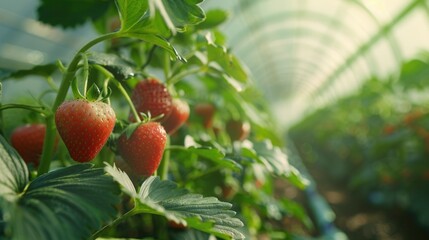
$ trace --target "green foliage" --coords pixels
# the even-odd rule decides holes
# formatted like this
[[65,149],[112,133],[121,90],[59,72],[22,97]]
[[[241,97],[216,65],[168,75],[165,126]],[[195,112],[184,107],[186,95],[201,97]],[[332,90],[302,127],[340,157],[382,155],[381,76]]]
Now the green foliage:
[[88,164],[77,165],[52,171],[30,182],[28,172],[24,162],[2,137],[0,137],[1,144],[0,162],[2,166],[1,187],[1,204],[6,236],[15,239],[80,239],[89,237],[93,231],[101,227],[101,224],[112,218],[116,213],[114,206],[118,201],[119,188],[112,178],[106,175],[102,169],[94,169]]
[[166,40],[164,38],[157,35],[151,34],[142,33],[134,32],[128,32],[127,31],[126,36],[131,37],[142,40],[147,42],[161,47],[169,52],[172,57],[174,57],[183,62],[186,62],[186,59],[182,57],[172,45]]
[[132,67],[132,63],[114,54],[110,54],[97,52],[92,52],[88,53],[88,59],[89,63],[93,64],[97,64],[102,66],[112,73],[116,80],[124,80],[129,79],[129,78],[134,76],[135,72],[135,71]]
[[120,15],[122,24],[121,31],[136,34],[148,34],[148,33],[165,37],[169,37],[171,33],[175,33],[176,29],[183,30],[188,24],[196,24],[202,21],[206,17],[203,11],[199,6],[195,5],[202,1],[194,1],[192,2],[183,0],[175,1],[167,0],[157,1],[151,0],[147,1],[131,0],[125,0],[123,1],[116,1]]
[[142,19],[144,15],[147,11],[149,6],[148,1],[128,0],[125,0],[121,1],[115,1],[116,4],[119,12],[119,16],[121,21],[121,31],[125,31],[127,32],[132,30],[133,26],[134,26]]
[[72,27],[76,27],[83,24],[88,20],[95,20],[101,17],[107,10],[112,3],[110,0],[87,0],[83,1],[65,0],[61,1],[51,0],[41,0],[41,4],[38,8],[38,16],[39,20],[47,24],[55,26],[60,26],[66,28]]
[[243,147],[240,149],[243,156],[253,159],[257,162],[264,165],[267,171],[278,176],[284,177],[290,180],[292,183],[301,188],[305,188],[308,184],[308,180],[299,174],[299,171],[288,162],[287,155],[277,147],[273,146],[270,141],[255,142],[251,148],[247,147]]
[[187,224],[187,226],[225,238],[243,239],[245,237],[236,228],[242,227],[243,223],[238,219],[234,218],[235,212],[228,209],[232,207],[231,203],[221,202],[216,198],[212,197],[204,197],[198,194],[190,194],[187,190],[180,188],[174,183],[170,181],[163,181],[156,177],[150,177],[144,181],[138,192],[134,188],[130,179],[123,173],[115,167],[107,166],[106,171],[112,175],[120,184],[126,193],[138,201],[136,211],[144,213],[150,213],[164,216],[168,219],[178,223]]
[[429,83],[429,65],[428,63],[421,60],[411,60],[411,61],[404,63],[401,70],[401,73],[399,81],[404,86],[405,90],[416,89],[424,90]]
[[[176,28],[180,30],[185,30],[186,25],[194,25],[199,23],[204,20],[206,16],[204,12],[197,4],[203,2],[203,0],[195,0],[189,1],[183,0],[179,1],[173,0],[162,0],[162,4],[163,4],[166,11],[167,11],[167,15],[162,14],[162,6],[155,3],[156,8],[160,11],[163,16],[165,22],[171,21]],[[170,17],[170,20],[166,19]]]
[[10,78],[15,78],[17,79],[26,77],[32,75],[36,75],[40,76],[47,77],[51,76],[54,72],[58,70],[58,68],[56,64],[52,64],[40,65],[34,66],[33,68],[24,70],[18,70],[14,72],[12,72],[5,76],[0,78],[1,80],[12,79]]
[[197,30],[210,29],[214,28],[220,25],[225,22],[228,18],[229,17],[229,13],[224,10],[220,9],[213,9],[206,12],[206,17],[204,21],[199,24],[195,26]]
[[12,148],[10,146],[2,136],[0,136],[0,157],[0,166],[2,170],[2,173],[0,177],[0,195],[3,202],[7,201],[12,202],[17,200],[17,195],[23,191],[25,187],[29,180],[29,173],[24,161],[21,158],[17,152]]
[[209,66],[215,70],[218,70],[221,66],[222,72],[227,75],[223,75],[228,82],[235,87],[236,83],[234,82],[245,83],[247,80],[247,74],[244,70],[236,57],[228,53],[224,47],[216,45],[209,37],[207,47],[207,55],[209,63]]
[[428,63],[422,60],[411,60],[404,63],[398,81],[392,78],[382,79],[373,78],[366,81],[359,91],[315,112],[293,127],[290,132],[293,139],[307,163],[322,168],[336,180],[342,182],[366,198],[373,204],[394,207],[400,207],[414,212],[423,224],[427,224],[424,219],[429,218],[427,207],[423,207],[420,203],[428,200],[427,183],[429,176],[429,165],[427,161],[429,154],[429,111],[428,98],[418,93],[427,89]]
[[[292,216],[311,226],[303,208],[297,203],[272,196],[275,190],[273,185],[274,179],[280,178],[299,188],[305,187],[306,181],[291,164],[282,148],[283,141],[269,112],[269,107],[262,95],[253,85],[246,68],[226,45],[226,36],[217,28],[228,19],[228,13],[221,9],[210,10],[205,13],[199,5],[202,0],[135,0],[62,2],[61,8],[55,1],[42,0],[38,11],[41,21],[58,26],[73,27],[90,20],[102,35],[82,46],[71,60],[65,60],[68,66],[63,66],[61,61],[8,74],[8,78],[19,78],[35,75],[44,77],[48,88],[37,97],[44,111],[36,111],[38,121],[46,124],[45,144],[39,168],[29,171],[14,150],[2,139],[0,168],[5,169],[0,178],[0,210],[2,218],[0,222],[0,236],[18,239],[101,239],[97,237],[164,239],[208,239],[214,238],[237,239],[256,237],[259,231],[270,231],[269,221],[280,221],[285,216]],[[136,82],[147,76],[157,78],[166,85],[173,98],[178,98],[190,105],[190,116],[177,132],[170,135],[157,175],[144,179],[136,174],[116,152],[116,140],[124,131],[129,134],[140,123],[130,123],[128,116],[134,106],[130,98]],[[118,119],[108,143],[92,161],[97,166],[108,166],[103,169],[94,168],[90,165],[73,162],[62,141],[57,144],[54,116],[58,106],[73,94],[75,98],[84,98],[78,91],[85,91],[87,99],[99,99],[111,105]],[[251,130],[246,140],[237,141],[228,134],[226,124],[231,119],[250,122]],[[206,126],[196,110],[197,104],[205,102],[213,106],[212,122]],[[16,107],[34,111],[34,106],[4,102],[4,110]],[[168,221],[185,224],[187,229],[180,231],[168,225]],[[90,49],[102,41],[105,48],[96,53]],[[45,99],[46,93],[53,93],[55,98],[50,105]],[[0,128],[10,132],[9,126],[4,125],[0,114]],[[22,124],[22,120],[15,120],[14,125]],[[113,162],[127,173],[112,166]],[[118,182],[123,194],[120,200]],[[62,74],[60,81],[57,74]]]

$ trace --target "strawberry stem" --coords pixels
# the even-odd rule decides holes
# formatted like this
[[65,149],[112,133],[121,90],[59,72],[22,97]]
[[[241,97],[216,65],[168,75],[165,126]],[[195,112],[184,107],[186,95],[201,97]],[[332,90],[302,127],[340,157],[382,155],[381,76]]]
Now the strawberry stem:
[[88,58],[86,54],[84,53],[82,53],[83,67],[83,75],[84,85],[83,90],[83,94],[86,98],[88,82],[89,70]]
[[38,176],[39,176],[49,171],[50,163],[52,158],[55,141],[56,129],[54,120],[54,116],[55,115],[51,114],[50,115],[46,117],[45,121],[46,127],[46,132],[43,147],[43,149],[40,162],[38,169]]
[[133,114],[136,120],[136,121],[141,122],[141,120],[140,116],[135,108],[134,103],[133,105],[132,101],[127,92],[123,87],[121,83],[117,80],[114,77],[110,72],[103,67],[99,65],[94,65],[94,67],[107,77],[114,81],[109,81],[115,85],[124,97],[130,107],[131,111]]
[[85,96],[81,94],[81,93],[78,87],[78,81],[75,77],[72,81],[71,87],[73,95],[75,99],[85,99]]
[[168,79],[170,72],[171,67],[170,64],[170,57],[168,52],[166,51],[164,51],[163,62],[164,60],[163,65],[164,75],[165,79]]
[[134,208],[127,212],[121,216],[117,218],[112,222],[110,224],[106,225],[92,235],[90,239],[96,239],[100,236],[106,231],[115,227],[120,223],[123,221],[136,214],[139,213],[136,207],[134,207]]
[[78,63],[80,62],[82,55],[82,53],[84,53],[88,50],[93,46],[105,40],[113,38],[119,37],[122,35],[119,33],[116,32],[112,33],[106,34],[92,40],[82,47],[77,53],[72,60],[64,74],[63,79],[60,86],[59,92],[55,100],[54,104],[52,108],[52,109],[54,113],[61,103],[65,100],[71,81],[74,77],[77,69]]
[[[170,156],[170,151],[164,151],[163,158],[158,169],[160,170],[160,174],[159,175],[161,179],[162,180],[166,180],[168,179],[168,175]],[[166,148],[168,148],[170,145],[170,138],[167,134]]]
[[33,106],[21,104],[5,104],[0,106],[0,111],[2,111],[8,109],[24,109],[35,112],[42,114],[46,114],[46,110],[45,107],[41,106]]
[[[104,81],[103,84],[103,92],[106,93],[109,91],[109,85],[108,87],[110,79],[110,78],[107,77]],[[104,101],[108,104],[110,105],[110,98],[108,97],[103,99],[105,100]]]
[[183,78],[190,75],[196,74],[200,72],[204,71],[205,68],[203,67],[196,67],[198,68],[194,68],[180,72],[177,74],[172,76],[167,79],[167,85],[173,85],[180,81]]
[[47,78],[46,76],[46,81],[49,86],[56,92],[58,91],[58,87],[55,83],[52,77],[53,76],[48,76]]

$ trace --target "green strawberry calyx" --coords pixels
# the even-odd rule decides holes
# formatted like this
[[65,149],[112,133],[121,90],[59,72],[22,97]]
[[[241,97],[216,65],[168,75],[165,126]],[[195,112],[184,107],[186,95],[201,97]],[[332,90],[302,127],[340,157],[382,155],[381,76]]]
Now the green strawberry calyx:
[[140,113],[142,121],[129,124],[123,131],[122,134],[126,133],[125,134],[127,138],[128,139],[129,139],[137,128],[142,125],[150,122],[154,122],[160,119],[165,115],[163,114],[159,115],[153,118],[152,119],[151,115],[149,111],[148,114],[142,113]]

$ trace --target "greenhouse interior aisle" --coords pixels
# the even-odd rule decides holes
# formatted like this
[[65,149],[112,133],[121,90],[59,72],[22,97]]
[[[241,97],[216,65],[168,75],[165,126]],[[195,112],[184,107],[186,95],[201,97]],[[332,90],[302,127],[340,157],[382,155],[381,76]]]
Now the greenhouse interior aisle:
[[7,0],[0,3],[0,239],[144,239],[211,240],[215,239],[370,240],[421,240],[429,238],[429,0],[214,0],[165,0],[65,1],[66,7],[52,0]]
[[428,188],[423,186],[427,180],[428,163],[424,163],[428,155],[428,142],[426,132],[429,126],[427,85],[429,81],[429,43],[429,1],[332,1],[328,3],[319,1],[289,1],[285,4],[272,0],[229,3],[232,15],[230,24],[224,26],[229,38],[232,51],[236,51],[249,68],[256,83],[270,100],[275,117],[290,133],[293,142],[300,147],[301,155],[316,183],[319,191],[330,204],[338,217],[333,223],[348,235],[349,239],[428,239],[429,210],[424,203],[429,197]]

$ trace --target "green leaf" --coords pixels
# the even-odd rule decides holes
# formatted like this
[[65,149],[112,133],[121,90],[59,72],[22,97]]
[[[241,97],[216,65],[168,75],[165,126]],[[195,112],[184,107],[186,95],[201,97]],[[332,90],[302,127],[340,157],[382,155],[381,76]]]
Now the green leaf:
[[135,0],[122,0],[120,1],[116,1],[122,24],[121,32],[145,34],[152,33],[152,34],[167,37],[176,32],[176,30],[183,30],[188,25],[196,24],[204,20],[205,16],[204,11],[199,6],[195,5],[202,1],[176,0],[151,0],[147,1]]
[[113,177],[116,182],[118,182],[123,192],[132,197],[137,197],[137,192],[132,182],[129,177],[126,173],[115,166],[116,165],[112,166],[106,163],[105,171]]
[[139,199],[142,205],[140,208],[144,211],[149,211],[153,213],[165,216],[168,220],[184,223],[185,219],[188,226],[223,238],[232,239],[244,239],[244,235],[236,229],[243,226],[243,223],[238,219],[234,217],[236,213],[230,209],[232,204],[224,202],[220,202],[216,197],[204,197],[198,194],[193,194],[184,189],[178,188],[174,182],[161,180],[157,177],[149,177],[142,185],[139,192]]
[[185,145],[187,153],[196,155],[210,160],[216,164],[222,167],[224,167],[230,169],[234,171],[238,171],[242,170],[242,166],[235,161],[231,159],[225,157],[225,153],[221,150],[213,146],[209,147],[205,146],[204,147],[197,143],[193,137],[189,135],[188,134],[185,138]]
[[[183,30],[188,25],[194,25],[199,23],[205,19],[205,13],[197,4],[202,2],[202,0],[161,0],[167,12],[169,17],[176,28]],[[165,21],[169,21],[163,16]]]
[[145,15],[148,10],[148,1],[136,0],[116,0],[115,2],[119,12],[119,14],[121,21],[121,31],[127,32],[128,31],[137,23],[142,20],[143,16]]
[[38,18],[41,22],[49,24],[53,26],[60,26],[64,28],[73,27],[84,24],[88,19],[95,20],[102,16],[107,10],[112,2],[108,0],[86,0],[82,1],[68,0],[56,1],[58,0],[42,0],[37,10],[38,14]]
[[91,87],[87,90],[86,97],[87,95],[87,100],[92,101],[96,101],[101,99],[101,92],[97,85],[95,83],[91,85]]
[[19,193],[23,191],[29,179],[29,173],[27,167],[25,163],[15,149],[14,150],[0,134],[0,167],[1,171],[0,178],[0,198],[7,201],[13,201],[17,198]]
[[213,9],[206,12],[206,17],[204,21],[197,25],[196,24],[196,29],[201,30],[205,29],[209,29],[214,28],[225,22],[228,18],[229,17],[229,13],[226,11],[222,9]]
[[292,183],[301,188],[303,188],[309,184],[307,179],[300,175],[299,171],[289,163],[287,155],[279,148],[272,145],[273,144],[269,140],[253,143],[253,148],[249,147],[242,147],[241,152],[243,156],[251,158],[264,165],[267,170],[268,171],[273,174],[284,177],[290,180]]
[[91,52],[89,53],[88,54],[88,59],[89,63],[93,64],[97,64],[102,66],[112,73],[116,79],[121,80],[125,80],[129,78],[134,76],[134,70],[131,63],[120,57],[114,54],[110,54],[97,52]]
[[295,217],[301,221],[308,229],[313,229],[314,227],[312,222],[305,209],[298,203],[292,200],[285,198],[279,200],[279,202],[284,210],[287,214]]
[[225,158],[225,154],[219,150],[214,148],[207,148],[203,147],[199,148],[191,147],[187,149],[189,153],[198,155],[199,156],[208,159],[212,161],[219,166],[222,167],[230,169],[234,171],[238,171],[242,170],[242,166],[235,161],[231,159],[227,158]]
[[[2,179],[5,175],[10,180],[1,183],[14,182],[20,182],[19,187],[13,187],[22,191],[15,192],[13,198],[2,192],[0,197],[3,216],[6,226],[5,234],[12,239],[85,239],[90,237],[92,232],[98,229],[116,214],[115,204],[119,203],[119,188],[110,176],[106,175],[103,169],[93,169],[90,164],[81,164],[56,170],[45,174],[31,182],[23,192],[22,187],[25,183],[26,173],[16,173],[22,170],[22,160],[14,157],[8,158],[6,154],[2,153],[1,164],[5,165],[6,161],[14,161],[14,166],[5,169],[12,169],[2,174]],[[3,149],[8,145],[2,143]],[[2,185],[2,189],[8,188]]]
[[425,89],[429,83],[429,64],[420,60],[413,60],[403,64],[401,71],[399,82],[406,88],[404,89]]
[[216,45],[211,38],[211,34],[206,36],[207,42],[207,55],[209,63],[211,70],[220,75],[224,77],[226,81],[234,87],[242,90],[241,84],[247,83],[248,77],[247,72],[236,57],[228,52],[226,48],[222,46]]
[[1,77],[0,80],[4,80],[6,79],[13,78],[17,79],[25,77],[32,75],[35,75],[44,77],[48,77],[52,75],[58,68],[56,64],[48,64],[44,65],[38,65],[30,69],[22,70],[20,70],[13,72]]
[[186,62],[186,59],[180,55],[174,47],[166,40],[162,37],[155,35],[151,34],[135,33],[127,33],[127,36],[136,38],[158,46],[166,50],[170,53],[171,57],[175,58],[183,62]]
[[174,182],[161,180],[157,177],[149,177],[141,186],[137,195],[131,180],[125,173],[115,167],[107,164],[106,170],[121,186],[123,192],[138,200],[137,210],[138,212],[155,214],[163,216],[172,221],[178,222],[199,230],[224,238],[244,239],[243,234],[236,229],[243,226],[243,223],[238,219],[234,217],[236,213],[230,209],[232,204],[224,202],[220,202],[217,198],[211,197],[203,197],[202,195],[189,193],[187,189],[178,188]]

